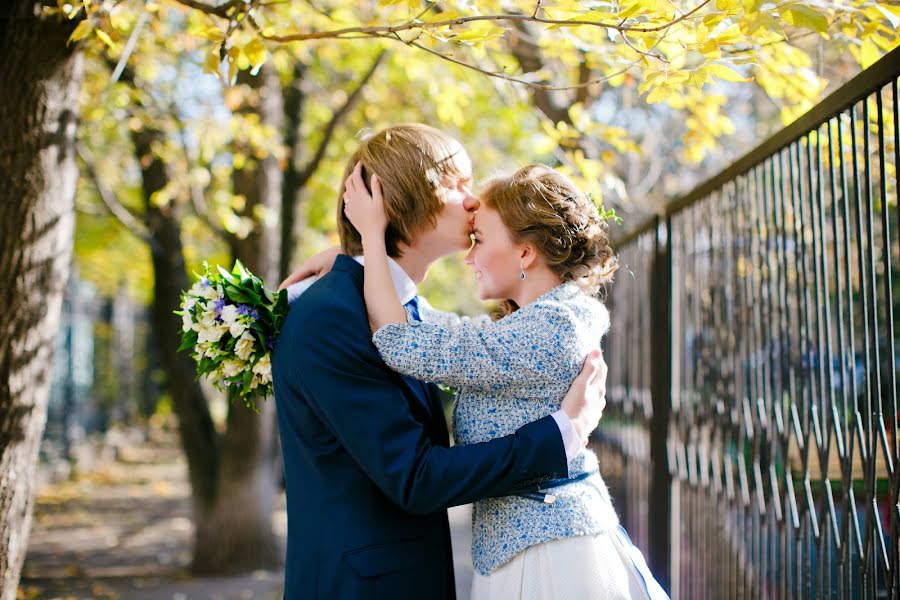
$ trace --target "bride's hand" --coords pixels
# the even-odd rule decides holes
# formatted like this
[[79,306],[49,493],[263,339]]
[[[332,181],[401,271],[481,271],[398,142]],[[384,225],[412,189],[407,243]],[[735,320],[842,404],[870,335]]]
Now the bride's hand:
[[282,282],[278,289],[281,290],[310,276],[321,277],[331,270],[336,257],[341,251],[340,246],[333,246],[325,250],[314,255],[308,259],[295,271]]
[[380,179],[376,174],[372,174],[371,183],[372,194],[370,195],[366,189],[361,175],[362,163],[358,162],[350,175],[345,182],[345,191],[343,195],[344,205],[344,213],[360,234],[363,239],[379,237],[383,238],[387,225],[387,217],[385,213]]

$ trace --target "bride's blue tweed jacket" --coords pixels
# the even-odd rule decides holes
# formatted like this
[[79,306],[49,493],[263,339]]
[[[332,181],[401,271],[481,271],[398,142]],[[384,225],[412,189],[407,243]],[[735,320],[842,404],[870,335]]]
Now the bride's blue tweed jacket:
[[[556,412],[588,353],[598,346],[610,323],[606,307],[569,282],[549,291],[535,301],[497,321],[462,318],[435,310],[422,301],[420,305],[421,322],[410,319],[408,323],[387,325],[375,332],[373,340],[387,366],[401,373],[458,389],[452,431],[457,444],[471,444],[510,434],[523,425]],[[529,546],[556,539],[600,533],[619,525],[603,480],[598,474],[576,483],[552,489],[558,499],[553,505],[515,496],[484,499],[473,504],[473,560],[476,570],[486,575]],[[570,476],[597,469],[597,457],[586,449],[569,463]]]

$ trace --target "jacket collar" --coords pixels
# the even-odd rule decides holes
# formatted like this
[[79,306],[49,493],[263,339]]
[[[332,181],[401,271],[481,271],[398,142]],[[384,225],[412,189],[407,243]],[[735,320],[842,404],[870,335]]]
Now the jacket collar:
[[[389,267],[394,285],[401,303],[406,304],[417,295],[417,289],[415,284],[398,263],[388,256]],[[345,255],[339,254],[336,259],[332,269],[349,272],[361,287],[363,283],[364,267],[364,259],[361,255],[352,257]]]

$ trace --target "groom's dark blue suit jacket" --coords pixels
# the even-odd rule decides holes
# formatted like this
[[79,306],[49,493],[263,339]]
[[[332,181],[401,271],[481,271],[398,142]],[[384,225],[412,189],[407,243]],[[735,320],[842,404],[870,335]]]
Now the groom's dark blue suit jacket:
[[372,342],[363,297],[363,267],[341,254],[330,273],[314,284],[291,306],[273,355],[273,375],[287,489],[288,539],[285,575],[286,600],[393,599],[440,599],[455,598],[451,547],[446,507],[504,493],[527,479],[567,476],[567,465],[562,438],[551,416],[522,427],[515,434],[481,444],[449,448],[447,428],[436,387],[396,373],[386,368]]

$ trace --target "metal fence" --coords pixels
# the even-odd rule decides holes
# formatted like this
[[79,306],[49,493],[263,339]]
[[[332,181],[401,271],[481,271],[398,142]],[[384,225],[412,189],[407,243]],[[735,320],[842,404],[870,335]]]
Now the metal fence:
[[674,598],[892,598],[900,596],[900,490],[897,388],[900,305],[900,245],[898,241],[898,87],[900,48],[839,89],[816,108],[619,243],[621,267],[609,298],[614,324],[606,344],[610,372],[607,414],[599,431],[601,462],[624,524]]

